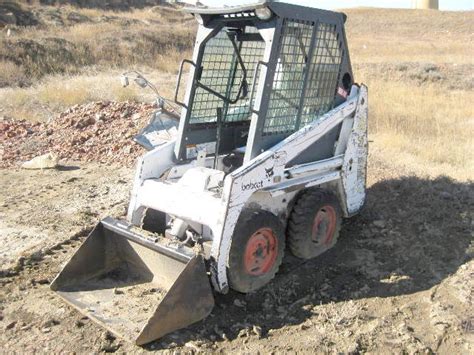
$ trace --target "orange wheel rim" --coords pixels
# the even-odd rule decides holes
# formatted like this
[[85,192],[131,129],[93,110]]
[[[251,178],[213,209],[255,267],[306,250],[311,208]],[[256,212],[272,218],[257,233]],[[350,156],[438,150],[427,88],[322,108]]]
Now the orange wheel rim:
[[246,272],[251,275],[256,276],[262,275],[270,271],[274,265],[277,257],[278,249],[278,242],[276,237],[271,228],[260,228],[251,236],[246,245],[244,256],[244,267]]
[[325,205],[318,210],[314,219],[312,229],[312,241],[318,244],[323,245],[330,245],[334,236],[336,228],[336,213],[335,208],[329,205]]

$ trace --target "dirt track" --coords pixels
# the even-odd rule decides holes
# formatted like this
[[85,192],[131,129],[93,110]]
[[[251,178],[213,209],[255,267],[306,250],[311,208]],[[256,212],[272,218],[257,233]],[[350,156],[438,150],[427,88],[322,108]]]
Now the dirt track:
[[48,284],[77,247],[95,222],[105,215],[123,216],[128,198],[132,170],[86,164],[80,167],[38,172],[4,169],[1,176],[0,205],[2,254],[0,342],[8,352],[52,351],[56,352],[131,351],[164,350],[246,352],[347,352],[470,353],[474,352],[473,311],[474,275],[472,221],[474,206],[473,185],[444,178],[429,180],[414,176],[402,177],[405,173],[383,165],[375,152],[371,157],[368,205],[361,215],[344,223],[340,240],[335,248],[316,260],[304,263],[288,255],[275,282],[255,294],[243,295],[235,293],[217,297],[215,310],[207,319],[187,329],[176,332],[145,348],[138,348],[111,335],[65,304],[49,290]]

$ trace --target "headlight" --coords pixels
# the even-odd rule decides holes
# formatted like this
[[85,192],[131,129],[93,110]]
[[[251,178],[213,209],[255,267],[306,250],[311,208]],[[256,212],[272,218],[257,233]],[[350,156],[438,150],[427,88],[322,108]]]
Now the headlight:
[[255,11],[256,16],[261,20],[266,21],[272,18],[273,14],[271,10],[267,7],[263,7],[261,8],[257,8]]

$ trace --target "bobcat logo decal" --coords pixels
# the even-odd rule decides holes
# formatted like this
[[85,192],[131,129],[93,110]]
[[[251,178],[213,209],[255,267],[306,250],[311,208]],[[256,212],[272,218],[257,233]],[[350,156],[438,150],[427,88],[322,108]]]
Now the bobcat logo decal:
[[268,178],[270,178],[274,176],[274,168],[272,167],[268,169],[265,168],[266,176]]

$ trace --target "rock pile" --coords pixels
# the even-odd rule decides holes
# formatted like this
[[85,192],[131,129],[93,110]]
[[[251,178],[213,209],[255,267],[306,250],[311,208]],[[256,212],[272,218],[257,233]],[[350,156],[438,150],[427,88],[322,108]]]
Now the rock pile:
[[18,165],[27,160],[49,152],[56,154],[61,160],[80,161],[92,161],[109,164],[116,163],[129,166],[133,165],[139,155],[143,153],[143,148],[136,144],[132,139],[148,122],[155,109],[151,104],[129,102],[95,102],[82,105],[77,105],[60,114],[57,118],[48,123],[34,123],[26,121],[17,121],[10,119],[0,119],[0,167],[4,168]]

